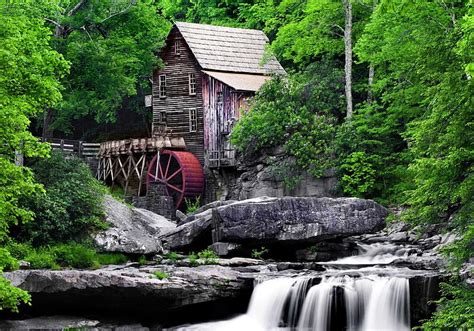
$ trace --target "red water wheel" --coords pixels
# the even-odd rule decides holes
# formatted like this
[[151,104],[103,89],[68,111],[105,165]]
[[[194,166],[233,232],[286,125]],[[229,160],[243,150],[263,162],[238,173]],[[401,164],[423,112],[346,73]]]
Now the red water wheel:
[[183,206],[185,198],[192,199],[202,196],[204,189],[204,173],[201,165],[199,161],[192,153],[188,152],[167,150],[163,150],[151,160],[148,167],[147,178],[147,183],[155,182],[159,182],[165,185],[169,195],[173,197],[177,209]]

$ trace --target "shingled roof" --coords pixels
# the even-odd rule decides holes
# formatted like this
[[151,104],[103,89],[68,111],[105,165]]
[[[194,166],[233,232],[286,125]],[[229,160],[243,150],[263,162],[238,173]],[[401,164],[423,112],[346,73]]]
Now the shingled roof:
[[266,51],[266,46],[268,43],[268,39],[262,31],[249,29],[231,28],[219,26],[180,22],[176,22],[175,25],[187,43],[202,69],[209,70],[239,73],[262,74],[284,74],[285,71],[275,57]]

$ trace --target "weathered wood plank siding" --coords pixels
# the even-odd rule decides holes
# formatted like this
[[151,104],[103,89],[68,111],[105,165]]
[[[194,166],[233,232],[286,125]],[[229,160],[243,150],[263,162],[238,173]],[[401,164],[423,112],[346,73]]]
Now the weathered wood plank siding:
[[[153,87],[152,91],[153,97],[153,135],[156,136],[166,131],[171,136],[179,136],[184,137],[187,149],[191,152],[204,164],[204,127],[202,89],[202,74],[199,66],[186,43],[177,29],[173,28],[167,40],[167,44],[162,50],[161,56],[164,62],[164,68],[160,70],[155,71],[153,77]],[[197,112],[197,128],[196,132],[190,132],[190,128],[189,109],[195,108]],[[159,90],[159,76],[164,74],[166,75],[166,97],[160,99]],[[196,95],[189,95],[189,74],[195,74],[196,82]],[[179,55],[175,55],[174,42],[176,39],[180,40]],[[160,122],[161,111],[166,114],[166,125]]]
[[204,112],[204,147],[206,151],[221,151],[231,147],[228,141],[230,133],[235,123],[240,118],[240,109],[246,107],[246,99],[254,94],[238,92],[232,88],[216,79],[205,74],[203,74],[202,84]]

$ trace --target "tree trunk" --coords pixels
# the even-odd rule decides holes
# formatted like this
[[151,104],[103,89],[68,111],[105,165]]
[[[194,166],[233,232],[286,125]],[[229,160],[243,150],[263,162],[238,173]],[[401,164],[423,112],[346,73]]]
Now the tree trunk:
[[45,139],[54,137],[53,136],[53,129],[52,131],[51,126],[53,119],[53,110],[50,108],[49,108],[44,111],[43,124],[42,138]]
[[374,75],[374,65],[371,63],[369,66],[368,85],[367,103],[370,104],[372,103],[373,97],[372,90]]
[[343,0],[344,11],[345,15],[344,37],[345,53],[345,85],[346,107],[346,118],[349,119],[352,117],[353,112],[352,89],[352,7],[351,0]]

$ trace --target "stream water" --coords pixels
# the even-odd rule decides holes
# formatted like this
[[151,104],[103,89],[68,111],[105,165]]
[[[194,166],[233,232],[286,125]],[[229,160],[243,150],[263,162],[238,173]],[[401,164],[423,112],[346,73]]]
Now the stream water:
[[377,243],[369,245],[359,245],[359,255],[324,263],[328,271],[316,276],[311,274],[293,277],[283,277],[257,280],[246,314],[224,321],[187,326],[182,330],[216,331],[250,331],[285,330],[291,331],[364,330],[376,330],[399,331],[410,330],[410,303],[409,282],[407,274],[410,270],[406,268],[396,268],[388,265],[394,261],[409,256],[410,248],[389,244]]

